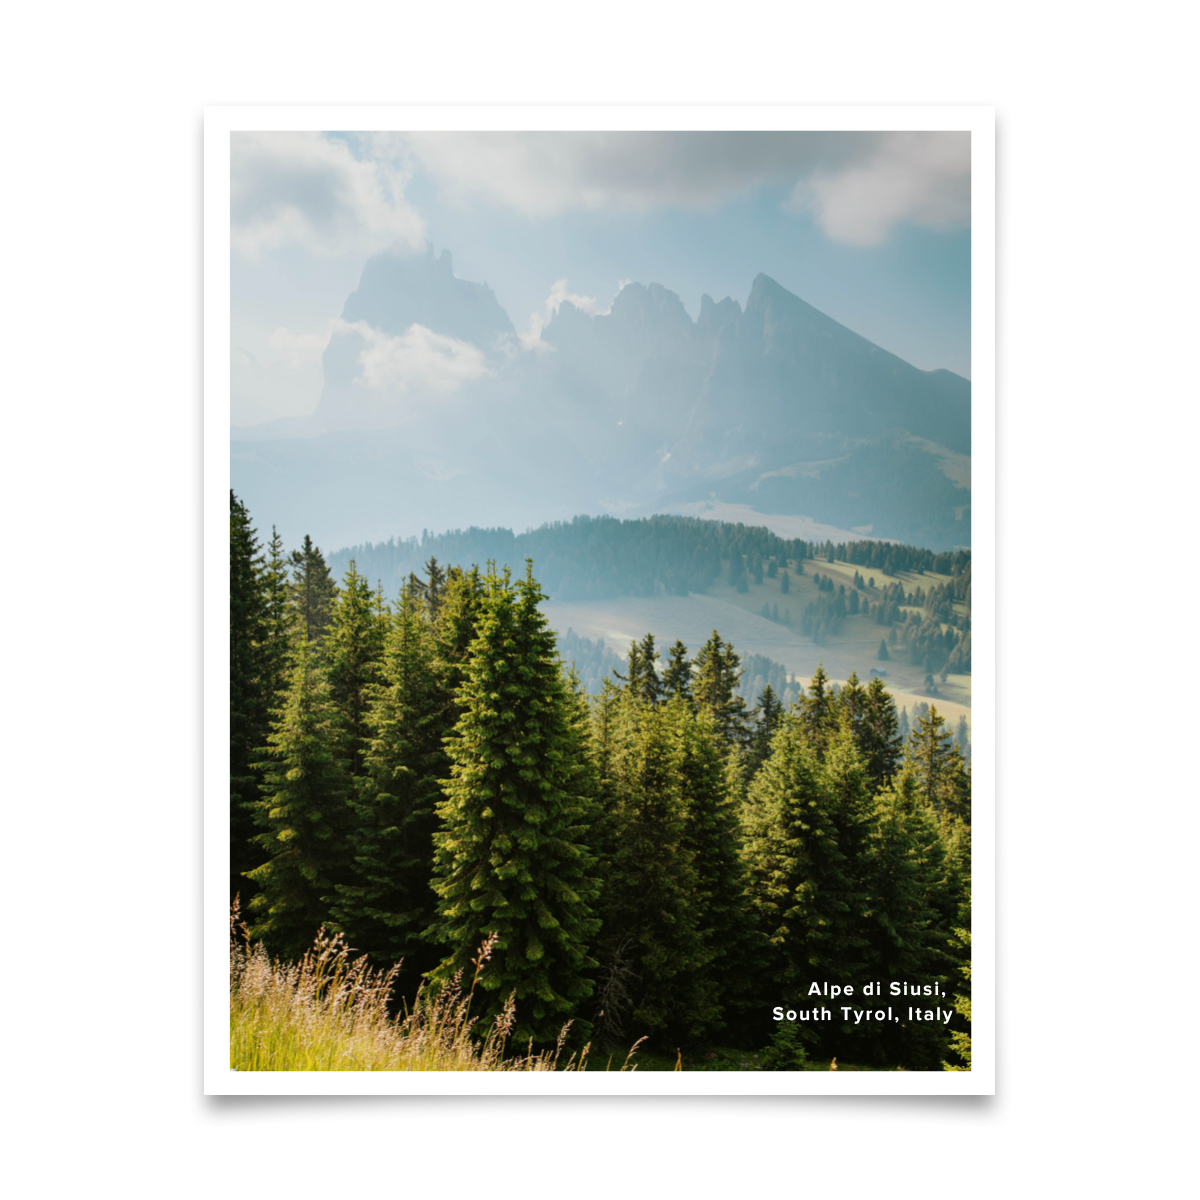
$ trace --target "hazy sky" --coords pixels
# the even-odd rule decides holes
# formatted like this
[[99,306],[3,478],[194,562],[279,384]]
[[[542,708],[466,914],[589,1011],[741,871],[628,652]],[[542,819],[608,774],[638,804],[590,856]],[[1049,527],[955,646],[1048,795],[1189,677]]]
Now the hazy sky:
[[703,293],[744,303],[754,277],[762,271],[822,311],[920,368],[944,367],[969,377],[969,140],[966,134],[777,133],[349,134],[266,133],[233,135],[231,206],[234,424],[312,412],[321,392],[320,355],[369,254],[390,245],[451,251],[457,276],[490,284],[519,332],[531,341],[563,296],[592,311],[605,312],[624,281],[657,282],[678,293],[694,319]]

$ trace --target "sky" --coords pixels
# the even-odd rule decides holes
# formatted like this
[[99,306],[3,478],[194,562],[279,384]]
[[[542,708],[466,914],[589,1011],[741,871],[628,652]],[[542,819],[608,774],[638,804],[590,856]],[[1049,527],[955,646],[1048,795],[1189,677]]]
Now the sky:
[[321,353],[368,256],[384,248],[450,250],[458,277],[489,284],[528,347],[536,344],[541,329],[564,297],[590,312],[605,312],[624,282],[658,283],[678,294],[694,319],[703,294],[744,302],[760,271],[833,318],[922,369],[944,368],[970,377],[970,153],[967,133],[235,133],[232,145],[231,229],[232,421],[236,426],[313,412],[321,394]]

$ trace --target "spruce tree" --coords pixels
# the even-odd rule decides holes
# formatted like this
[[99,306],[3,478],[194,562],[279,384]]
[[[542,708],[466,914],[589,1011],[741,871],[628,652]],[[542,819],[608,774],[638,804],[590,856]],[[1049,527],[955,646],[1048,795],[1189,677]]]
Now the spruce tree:
[[230,706],[229,794],[230,800],[230,900],[239,893],[247,900],[252,890],[243,876],[260,862],[252,840],[256,833],[256,813],[259,796],[258,781],[252,765],[267,736],[272,697],[266,658],[268,619],[264,582],[264,566],[257,536],[245,505],[230,491],[230,657],[229,672]]
[[302,632],[296,645],[286,697],[270,735],[265,758],[257,841],[268,861],[248,873],[261,890],[251,901],[251,937],[261,938],[274,953],[297,958],[308,948],[319,928],[330,920],[330,903],[337,882],[346,876],[351,789],[346,750],[346,732],[314,650]]
[[772,740],[783,717],[783,705],[777,697],[769,682],[760,694],[754,714],[756,719],[747,752],[746,779],[751,780],[769,756]]
[[874,790],[882,788],[891,779],[902,757],[903,743],[899,735],[895,704],[881,678],[875,676],[865,690],[853,726],[857,744],[862,755]]
[[692,689],[692,675],[687,648],[679,639],[670,647],[668,663],[662,678],[662,693],[667,700],[678,695],[690,700]]
[[387,616],[381,595],[372,591],[365,577],[359,574],[352,559],[347,573],[332,605],[322,648],[331,698],[341,711],[348,740],[346,748],[349,756],[351,774],[356,778],[364,776],[368,734],[366,719],[370,693],[378,682],[387,631]]
[[699,976],[713,956],[703,943],[696,906],[698,883],[693,849],[687,843],[689,830],[684,789],[685,741],[680,714],[687,711],[682,700],[650,708],[628,696],[623,699],[623,735],[615,748],[611,785],[616,799],[614,851],[602,898],[605,957],[611,961],[620,956],[626,964],[628,1010],[615,1022],[633,1037],[650,1035],[663,1047],[677,1046],[699,1037],[716,1022],[717,1014]]
[[380,683],[371,689],[364,724],[366,732],[365,773],[351,800],[355,818],[350,837],[353,877],[338,887],[332,914],[353,945],[387,964],[405,960],[401,983],[410,994],[421,973],[435,966],[439,956],[420,936],[434,919],[436,900],[431,884],[436,806],[441,797],[441,781],[449,776],[449,763],[442,742],[450,732],[451,705],[434,664],[436,649],[431,628],[416,590],[406,586],[389,629],[380,670]]
[[764,940],[768,979],[783,997],[801,996],[811,982],[847,977],[861,966],[863,955],[858,889],[853,866],[838,840],[838,829],[848,824],[838,799],[831,800],[820,763],[795,720],[788,719],[774,739],[772,754],[751,785],[748,805],[746,857],[749,873],[748,893],[758,932]]
[[741,858],[738,781],[729,755],[711,714],[703,709],[695,713],[678,698],[671,703],[671,716],[682,736],[683,753],[680,765],[684,814],[683,847],[690,854],[696,881],[691,913],[699,933],[704,962],[688,982],[691,1023],[684,1035],[691,1041],[710,1035],[739,1017],[747,1002],[749,927],[744,901],[745,877]]
[[[938,823],[910,785],[911,773],[901,773],[894,786],[881,792],[875,800],[870,840],[864,859],[868,889],[867,926],[873,977],[917,986],[946,983],[949,961],[946,951],[946,854]],[[907,1020],[908,1001],[901,998],[896,1011],[900,1022],[856,1030],[863,1060],[915,1069],[935,1069],[946,1044],[942,1025]]]
[[837,713],[834,698],[827,686],[829,681],[822,664],[819,664],[804,695],[799,702],[799,726],[806,741],[818,756],[822,756],[829,741],[837,728]]
[[724,642],[715,629],[712,635],[699,652],[695,661],[696,670],[693,685],[693,696],[697,707],[707,709],[712,715],[722,737],[733,746],[742,746],[748,738],[748,717],[745,700],[738,694],[737,688],[741,678],[740,659],[732,645]]
[[312,643],[319,642],[329,621],[331,608],[337,589],[321,551],[312,541],[311,536],[305,535],[302,550],[292,552],[290,562],[292,567],[291,596],[293,610],[305,637]]
[[949,813],[969,823],[970,819],[970,779],[961,754],[936,707],[931,707],[920,719],[909,740],[914,768],[918,778],[920,791],[926,803],[938,813]]
[[[532,577],[532,566],[514,588],[508,573],[488,577],[460,700],[464,710],[447,745],[452,770],[437,811],[442,824],[435,836],[438,917],[429,934],[445,947],[445,958],[430,978],[444,983],[466,968],[488,936],[497,936],[492,957],[480,979],[474,1014],[495,1019],[512,993],[516,1002],[515,1039],[553,1042],[592,990],[590,944],[600,924],[591,911],[596,894],[594,859],[588,847],[591,785],[583,778],[589,766],[560,672],[554,637],[537,605],[546,598]],[[586,1035],[588,1022],[577,1021],[575,1033]]]

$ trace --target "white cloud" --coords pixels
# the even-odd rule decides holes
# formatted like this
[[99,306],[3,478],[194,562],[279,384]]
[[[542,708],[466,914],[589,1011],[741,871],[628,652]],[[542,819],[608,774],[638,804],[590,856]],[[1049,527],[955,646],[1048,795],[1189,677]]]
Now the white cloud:
[[[523,349],[544,352],[550,350],[551,346],[541,340],[542,333],[564,302],[569,302],[575,307],[591,316],[603,316],[611,312],[612,300],[607,309],[600,309],[594,297],[568,292],[568,279],[562,278],[553,284],[543,308],[532,312],[526,329],[518,336]],[[617,283],[613,299],[629,284],[633,282],[632,278],[626,278]]]
[[962,228],[970,222],[970,139],[967,133],[898,133],[885,136],[864,159],[831,169],[820,167],[798,183],[787,205],[794,211],[812,213],[819,226],[832,239],[864,246],[881,244],[898,223],[910,223],[936,229]]
[[374,251],[397,241],[413,250],[425,247],[424,219],[405,201],[404,190],[411,175],[394,139],[366,138],[356,141],[366,153],[357,158],[348,142],[317,133],[275,133],[234,133],[231,139],[231,241],[235,250],[249,258],[293,243],[319,255]]
[[596,298],[568,292],[568,280],[564,278],[555,282],[542,309],[531,313],[526,331],[520,334],[520,340],[523,347],[528,350],[545,351],[548,347],[541,339],[541,335],[563,302],[567,301],[582,311],[596,316],[598,310]]
[[334,324],[339,331],[357,333],[364,344],[359,356],[362,385],[376,392],[404,393],[413,390],[446,394],[454,392],[463,385],[493,373],[488,366],[484,352],[474,345],[435,332],[416,323],[399,335],[391,336],[362,321],[348,323],[340,320]]
[[864,245],[879,242],[901,221],[937,228],[957,227],[969,221],[969,135],[956,133],[764,132],[590,133],[427,133],[403,135],[414,158],[437,179],[445,194],[461,204],[478,197],[532,217],[545,217],[573,209],[644,210],[662,206],[707,210],[768,184],[794,185],[789,211],[810,213],[830,238]]
[[323,384],[322,355],[329,338],[332,324],[322,330],[299,333],[280,326],[270,334],[266,342],[268,354],[259,356],[242,346],[234,346],[231,358],[231,424],[250,425],[281,417],[310,415],[315,409],[320,399]]

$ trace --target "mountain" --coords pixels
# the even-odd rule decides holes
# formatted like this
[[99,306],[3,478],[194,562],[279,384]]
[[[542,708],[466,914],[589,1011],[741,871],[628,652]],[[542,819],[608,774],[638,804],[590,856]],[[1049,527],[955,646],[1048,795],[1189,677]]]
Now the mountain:
[[450,254],[405,255],[390,250],[369,260],[325,352],[323,397],[302,441],[295,426],[240,430],[233,451],[233,485],[255,513],[328,546],[482,522],[522,527],[585,513],[701,512],[712,505],[742,505],[761,513],[804,516],[842,528],[944,549],[970,543],[970,382],[947,371],[921,371],[831,319],[762,273],[754,280],[744,309],[735,300],[704,297],[694,322],[677,295],[657,283],[625,285],[606,314],[591,315],[564,301],[533,348],[523,347],[490,288],[454,277]]

